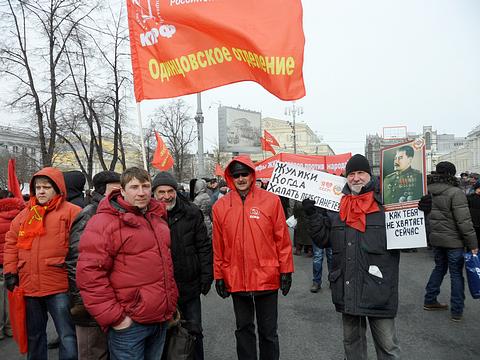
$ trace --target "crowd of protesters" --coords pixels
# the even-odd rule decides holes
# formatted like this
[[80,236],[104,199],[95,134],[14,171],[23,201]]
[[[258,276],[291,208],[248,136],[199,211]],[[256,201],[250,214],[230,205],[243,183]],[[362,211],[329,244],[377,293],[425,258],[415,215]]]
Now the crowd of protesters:
[[[266,182],[256,178],[253,162],[246,156],[234,157],[226,167],[224,179],[192,179],[187,190],[170,172],[159,172],[152,180],[145,170],[134,167],[123,172],[103,171],[93,177],[93,190],[84,196],[85,178],[81,171],[60,172],[57,168],[43,168],[31,178],[29,200],[25,202],[6,190],[0,190],[0,339],[13,336],[8,313],[7,292],[20,286],[25,294],[28,349],[28,359],[47,359],[47,322],[49,314],[58,333],[59,359],[157,359],[166,358],[169,329],[182,319],[195,339],[193,359],[204,360],[201,295],[208,295],[213,282],[218,295],[224,299],[231,296],[236,326],[235,334],[238,359],[279,360],[280,348],[277,330],[279,292],[286,297],[292,284],[293,254],[312,258],[312,294],[322,289],[323,258],[327,260],[328,282],[336,310],[342,314],[345,359],[367,360],[366,328],[369,323],[378,359],[401,359],[395,324],[398,306],[399,250],[387,250],[384,211],[377,179],[372,175],[369,161],[358,153],[347,162],[345,176],[347,180],[339,212],[325,211],[308,199],[300,203],[266,192]],[[428,194],[421,198],[418,208],[426,214],[428,239],[434,253],[435,265],[426,287],[424,310],[451,310],[451,321],[462,321],[464,302],[463,253],[467,249],[477,254],[480,231],[480,181],[477,174],[462,173],[457,179],[454,163],[440,162],[428,178]],[[451,285],[451,304],[439,303],[440,284],[449,270]],[[294,236],[290,237],[286,219],[292,215],[296,220]]]

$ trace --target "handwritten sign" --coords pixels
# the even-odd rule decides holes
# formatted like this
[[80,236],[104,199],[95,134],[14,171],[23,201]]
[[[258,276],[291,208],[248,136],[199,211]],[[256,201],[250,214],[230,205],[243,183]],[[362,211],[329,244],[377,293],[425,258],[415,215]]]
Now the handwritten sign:
[[387,249],[397,249],[427,247],[424,213],[416,208],[409,208],[407,209],[403,209],[388,211],[385,212],[385,219],[387,239]]
[[267,190],[278,195],[293,199],[299,201],[309,198],[315,201],[316,206],[339,212],[340,206],[340,200],[343,195],[342,191],[347,179],[323,172],[313,170],[283,162],[277,162],[269,182]]

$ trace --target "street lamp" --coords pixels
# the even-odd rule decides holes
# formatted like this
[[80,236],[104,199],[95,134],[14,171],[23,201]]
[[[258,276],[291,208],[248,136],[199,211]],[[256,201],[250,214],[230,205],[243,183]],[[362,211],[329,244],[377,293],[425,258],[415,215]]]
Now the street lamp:
[[302,115],[303,113],[303,108],[299,106],[296,106],[295,101],[292,101],[292,106],[290,107],[286,107],[285,110],[285,115],[292,116],[292,124],[291,124],[293,136],[293,142],[294,154],[298,153],[297,152],[296,141],[296,116],[298,115]]
[[203,141],[204,141],[203,134],[203,128],[204,118],[202,110],[201,99],[201,94],[200,91],[197,95],[197,110],[195,118],[194,118],[197,123],[198,145],[198,152],[197,150],[198,160],[197,177],[201,177],[205,176],[204,159],[204,152]]

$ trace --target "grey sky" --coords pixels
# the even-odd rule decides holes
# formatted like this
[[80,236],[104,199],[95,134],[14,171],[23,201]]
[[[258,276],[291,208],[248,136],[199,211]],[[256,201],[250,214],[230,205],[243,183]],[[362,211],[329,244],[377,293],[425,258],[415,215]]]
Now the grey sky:
[[[338,153],[350,151],[362,153],[366,134],[381,133],[383,126],[406,125],[409,131],[421,131],[423,125],[431,125],[441,133],[452,133],[464,137],[480,120],[480,0],[304,0],[304,28],[306,40],[304,73],[307,95],[296,103],[304,108],[304,114],[296,119],[307,122]],[[279,100],[256,83],[242,82],[203,92],[203,107],[205,118],[205,149],[212,149],[217,143],[217,109],[219,104],[261,111],[263,116],[285,119],[284,109],[292,103]],[[145,120],[154,108],[167,102],[167,99],[142,102],[143,115]],[[196,108],[196,96],[191,95],[183,97],[192,107],[192,114]],[[1,121],[8,124],[10,116],[3,112]],[[132,121],[136,121],[136,112],[132,111]],[[4,87],[0,93],[8,92],[8,88]]]
[[[304,107],[304,114],[297,119],[306,122],[326,140],[337,153],[349,151],[362,153],[366,133],[381,133],[383,126],[406,125],[409,131],[421,131],[423,125],[432,125],[441,133],[454,133],[458,136],[465,136],[480,120],[480,0],[304,0],[304,28],[306,40],[304,74],[307,96],[296,103]],[[261,111],[263,115],[286,119],[283,109],[291,103],[280,101],[257,84],[243,82],[203,92],[205,123],[206,149],[217,143],[217,103],[236,107],[239,103],[244,108]],[[164,101],[150,101],[142,105],[146,111]],[[195,96],[185,96],[195,111]]]

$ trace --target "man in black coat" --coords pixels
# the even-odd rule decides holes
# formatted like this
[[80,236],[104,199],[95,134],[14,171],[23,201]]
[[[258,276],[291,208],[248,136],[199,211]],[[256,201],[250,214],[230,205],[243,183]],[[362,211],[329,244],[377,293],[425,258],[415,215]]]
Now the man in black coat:
[[329,275],[332,293],[332,300],[338,312],[342,313],[345,357],[348,360],[367,360],[366,328],[369,323],[378,359],[400,359],[400,350],[396,336],[395,319],[398,307],[399,250],[387,250],[386,237],[385,216],[376,180],[371,175],[371,169],[367,159],[360,154],[356,154],[346,164],[347,183],[343,190],[344,195],[341,200],[339,213],[331,212],[327,214],[326,210],[314,207],[314,201],[307,199],[303,201],[304,209],[310,221],[309,231],[313,240],[321,249],[331,244],[333,255],[332,269]]
[[172,175],[167,172],[161,172],[155,176],[152,185],[152,190],[155,198],[165,203],[168,213],[168,220],[171,238],[171,252],[174,268],[174,276],[179,292],[178,307],[181,313],[182,319],[189,321],[197,331],[197,338],[195,346],[195,360],[204,360],[202,328],[201,323],[201,307],[200,294],[207,295],[210,289],[213,278],[213,254],[211,241],[208,235],[202,212],[197,206],[189,202],[177,193],[178,184]]
[[96,322],[85,309],[76,284],[76,270],[78,258],[78,249],[81,236],[88,222],[96,213],[100,201],[112,191],[120,188],[120,174],[112,171],[103,171],[93,176],[94,191],[92,192],[91,203],[84,208],[79,214],[72,225],[69,240],[69,250],[66,258],[66,262],[69,281],[69,291],[71,302],[71,313],[76,329],[79,360],[98,359],[108,359],[108,350],[106,334],[100,328]]

